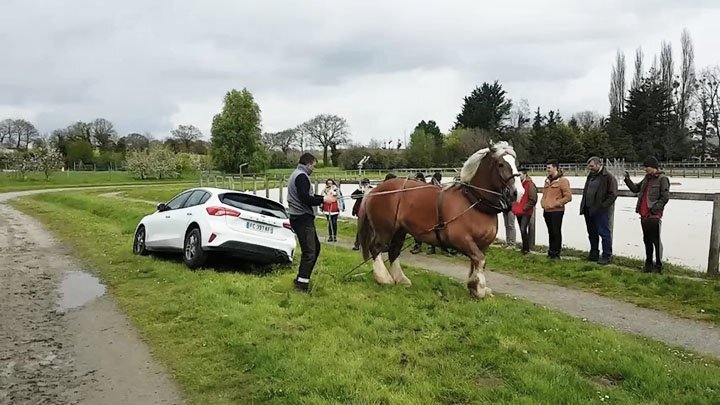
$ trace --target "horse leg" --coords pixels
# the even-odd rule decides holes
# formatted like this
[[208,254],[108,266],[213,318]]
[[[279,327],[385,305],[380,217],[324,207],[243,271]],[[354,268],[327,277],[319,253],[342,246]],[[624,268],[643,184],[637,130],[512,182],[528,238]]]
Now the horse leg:
[[393,284],[394,280],[389,273],[383,261],[382,255],[379,253],[375,257],[373,263],[373,273],[375,281],[379,284]]
[[481,251],[474,242],[470,244],[469,254],[471,261],[470,271],[467,283],[467,287],[472,296],[477,299],[482,299],[486,297],[493,297],[492,290],[487,285],[486,279],[484,273],[485,265],[486,261],[484,252]]
[[390,274],[396,284],[412,285],[410,279],[404,274],[400,265],[399,258],[405,239],[406,232],[402,231],[398,231],[394,236],[391,242],[388,254],[391,266],[390,269]]

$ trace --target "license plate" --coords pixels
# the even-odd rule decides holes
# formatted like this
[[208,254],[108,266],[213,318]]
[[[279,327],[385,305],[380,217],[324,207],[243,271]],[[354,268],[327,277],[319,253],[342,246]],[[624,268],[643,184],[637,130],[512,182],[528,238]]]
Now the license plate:
[[272,234],[273,232],[273,227],[256,223],[250,222],[246,222],[246,227],[251,230],[259,232],[267,233]]

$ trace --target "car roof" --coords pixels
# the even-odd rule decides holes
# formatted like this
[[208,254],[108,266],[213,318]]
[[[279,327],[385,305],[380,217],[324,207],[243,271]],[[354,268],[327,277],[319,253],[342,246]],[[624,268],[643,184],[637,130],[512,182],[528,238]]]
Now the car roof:
[[215,195],[226,193],[236,193],[240,194],[251,195],[254,197],[263,199],[277,203],[279,203],[272,199],[257,195],[248,192],[237,190],[219,188],[211,187],[194,187],[196,188],[191,188],[178,193],[179,194],[189,191],[200,190],[208,192]]

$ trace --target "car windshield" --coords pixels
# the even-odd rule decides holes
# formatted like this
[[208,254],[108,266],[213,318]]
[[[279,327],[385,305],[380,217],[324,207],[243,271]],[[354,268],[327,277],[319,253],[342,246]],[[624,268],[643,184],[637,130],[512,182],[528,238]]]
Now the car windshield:
[[222,203],[241,209],[264,215],[283,219],[287,219],[288,217],[286,210],[282,205],[276,202],[251,195],[239,193],[226,193],[220,195],[219,198]]

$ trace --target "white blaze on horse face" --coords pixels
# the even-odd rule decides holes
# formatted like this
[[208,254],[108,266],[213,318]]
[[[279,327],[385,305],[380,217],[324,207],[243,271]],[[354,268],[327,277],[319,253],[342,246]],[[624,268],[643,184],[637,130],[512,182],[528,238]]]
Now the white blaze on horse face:
[[516,202],[520,202],[524,194],[524,189],[521,181],[519,176],[519,172],[516,166],[515,159],[513,156],[505,154],[503,158],[510,166],[512,169],[512,173],[515,175],[514,180],[514,186],[517,193]]

